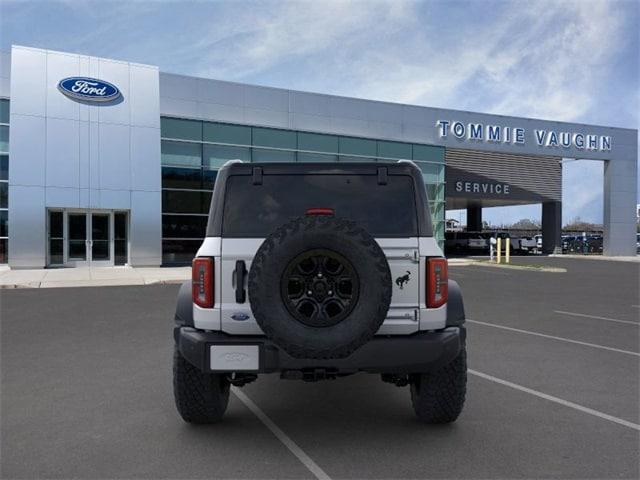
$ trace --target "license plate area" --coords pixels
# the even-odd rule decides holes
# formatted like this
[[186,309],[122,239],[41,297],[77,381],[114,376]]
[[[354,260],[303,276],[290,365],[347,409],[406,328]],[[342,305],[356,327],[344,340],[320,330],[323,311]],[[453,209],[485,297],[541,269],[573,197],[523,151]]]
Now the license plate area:
[[210,364],[210,370],[215,371],[255,371],[259,370],[260,358],[260,347],[257,345],[212,345],[209,350]]

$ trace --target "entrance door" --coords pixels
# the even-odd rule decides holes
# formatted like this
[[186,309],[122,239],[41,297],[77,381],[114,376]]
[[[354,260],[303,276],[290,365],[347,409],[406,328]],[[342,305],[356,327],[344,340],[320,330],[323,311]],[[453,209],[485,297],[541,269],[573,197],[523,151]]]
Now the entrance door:
[[48,215],[48,249],[47,253],[49,266],[102,266],[125,265],[128,260],[128,213],[123,211],[103,211],[49,210]]
[[92,213],[89,215],[91,238],[89,239],[90,255],[90,261],[93,266],[106,266],[113,265],[112,254],[111,228],[113,216],[111,212],[107,213]]
[[88,231],[87,225],[88,219],[86,213],[73,213],[69,212],[67,215],[67,257],[65,264],[72,266],[87,266],[89,262],[87,252],[89,244]]

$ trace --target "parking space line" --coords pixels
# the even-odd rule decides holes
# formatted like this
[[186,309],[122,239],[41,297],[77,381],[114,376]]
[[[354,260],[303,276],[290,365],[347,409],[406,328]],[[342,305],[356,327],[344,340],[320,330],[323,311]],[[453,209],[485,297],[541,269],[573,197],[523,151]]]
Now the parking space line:
[[468,373],[505,386],[551,401],[574,409],[627,427],[636,430],[640,431],[640,425],[620,418],[609,415],[604,413],[575,403],[535,390],[477,371],[468,369]]
[[554,313],[562,314],[572,316],[589,318],[602,320],[620,323],[626,324],[630,324],[638,326],[640,323],[638,322],[615,319],[607,317],[597,316],[573,312],[563,311],[554,310]]
[[301,448],[273,422],[247,395],[235,387],[231,387],[231,390],[234,394],[273,434],[277,439],[281,441],[302,464],[319,480],[332,480]]
[[605,346],[591,343],[574,340],[563,337],[554,336],[536,332],[490,323],[467,319],[467,322],[501,329],[550,339],[596,348],[640,357],[640,353]]

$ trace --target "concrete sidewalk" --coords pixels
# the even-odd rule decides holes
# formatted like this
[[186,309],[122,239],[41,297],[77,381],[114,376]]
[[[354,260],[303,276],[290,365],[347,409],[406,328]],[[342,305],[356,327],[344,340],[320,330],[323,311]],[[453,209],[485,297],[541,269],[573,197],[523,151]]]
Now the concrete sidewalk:
[[123,266],[121,267],[99,267],[44,269],[23,269],[14,270],[6,268],[0,269],[0,288],[43,288],[97,286],[140,285],[180,283],[191,278],[191,267],[153,268],[138,268]]

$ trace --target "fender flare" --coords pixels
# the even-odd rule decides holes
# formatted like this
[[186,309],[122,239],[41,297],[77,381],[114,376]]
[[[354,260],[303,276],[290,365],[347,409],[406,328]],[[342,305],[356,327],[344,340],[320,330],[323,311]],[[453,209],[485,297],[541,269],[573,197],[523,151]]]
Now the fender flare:
[[181,284],[178,294],[174,322],[176,326],[187,326],[194,327],[193,318],[192,289],[192,281],[189,280]]
[[447,313],[446,326],[462,326],[465,322],[465,315],[464,306],[461,289],[457,282],[453,280],[448,280],[448,290]]

